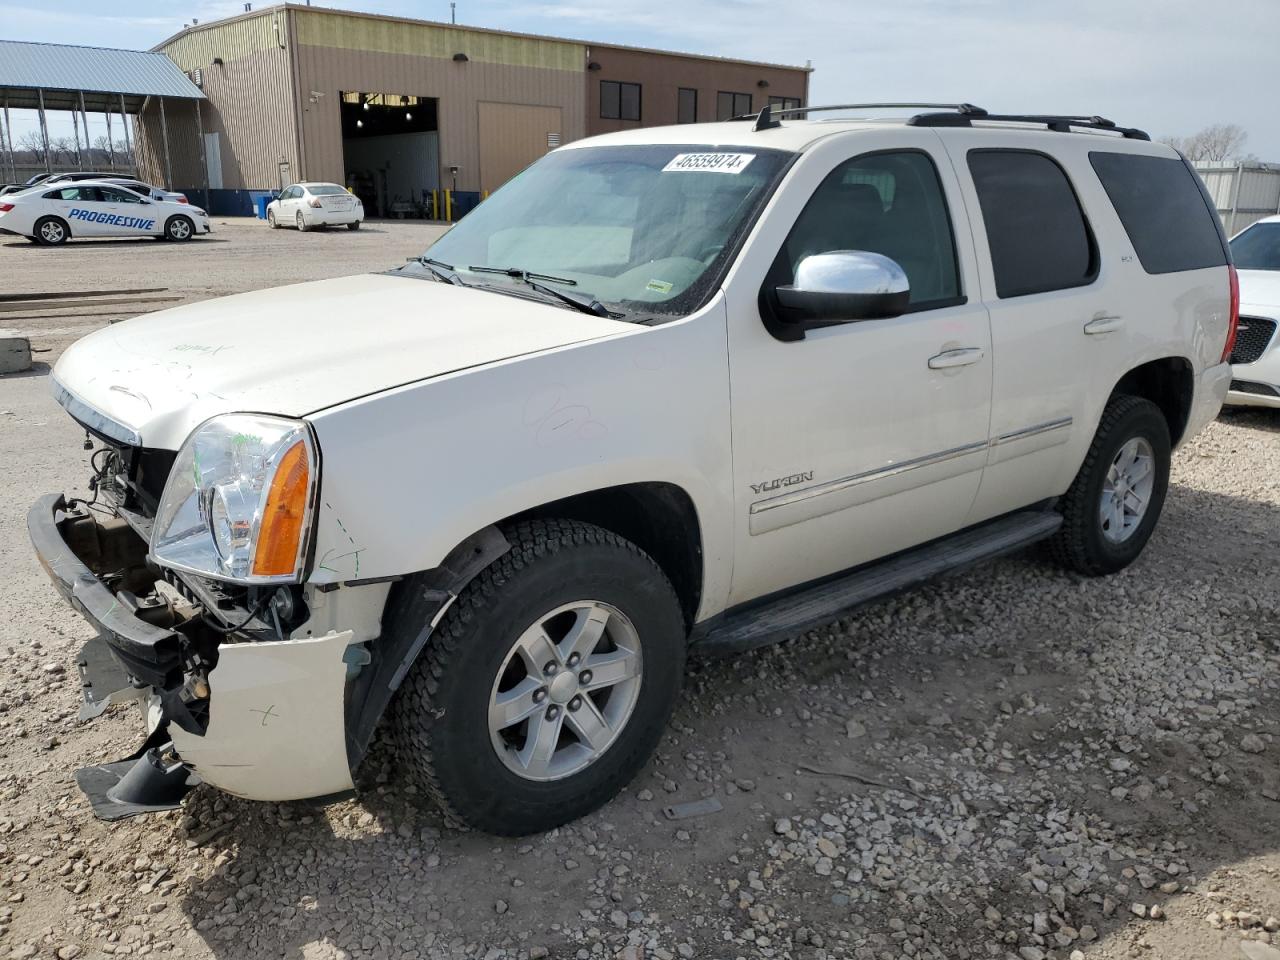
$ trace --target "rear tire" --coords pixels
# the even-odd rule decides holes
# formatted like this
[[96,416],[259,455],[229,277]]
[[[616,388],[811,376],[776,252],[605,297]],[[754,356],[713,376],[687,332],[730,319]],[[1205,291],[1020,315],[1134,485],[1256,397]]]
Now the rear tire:
[[190,240],[195,232],[193,222],[185,216],[177,215],[171,217],[166,221],[164,229],[164,239],[175,242],[184,242]]
[[65,244],[70,237],[70,229],[67,223],[60,218],[53,216],[47,216],[39,219],[36,223],[34,229],[34,240],[41,245],[54,246]]
[[1077,476],[1059,505],[1065,521],[1049,546],[1055,558],[1062,565],[1089,577],[1115,573],[1132,563],[1142,551],[1155,528],[1166,496],[1171,461],[1171,443],[1167,421],[1158,406],[1143,398],[1119,394],[1108,401],[1092,443]]
[[[503,530],[513,547],[466,586],[434,630],[405,681],[393,706],[393,733],[399,756],[412,781],[452,819],[496,835],[517,836],[546,831],[594,811],[613,797],[644,766],[663,733],[683,681],[686,635],[680,604],[667,578],[654,561],[633,544],[602,528],[574,521],[534,519]],[[420,586],[407,581],[401,589],[410,591],[389,619],[394,633],[419,633],[434,607]]]
[[347,224],[347,228],[351,231],[356,231],[360,229],[361,223],[360,221],[355,221]]
[[302,212],[299,211],[296,215],[296,226],[299,232],[307,232],[310,228],[307,223]]

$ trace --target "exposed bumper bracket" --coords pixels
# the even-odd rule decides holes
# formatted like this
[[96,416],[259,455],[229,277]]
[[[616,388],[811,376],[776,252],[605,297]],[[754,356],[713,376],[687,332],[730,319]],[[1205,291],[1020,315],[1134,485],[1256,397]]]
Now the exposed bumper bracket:
[[202,781],[181,762],[165,762],[159,748],[152,748],[136,759],[126,759],[114,763],[82,768],[75,771],[76,782],[89,800],[96,817],[107,822],[147,813],[178,808],[187,793]]

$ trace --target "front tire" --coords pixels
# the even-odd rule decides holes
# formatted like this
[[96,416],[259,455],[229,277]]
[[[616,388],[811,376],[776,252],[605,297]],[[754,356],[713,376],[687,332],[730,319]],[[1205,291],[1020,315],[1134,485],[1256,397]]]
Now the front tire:
[[274,210],[267,210],[267,221],[270,229],[277,229],[279,225],[278,225]]
[[1066,567],[1089,577],[1115,573],[1132,563],[1142,551],[1155,528],[1166,496],[1171,462],[1171,443],[1167,421],[1159,407],[1144,398],[1118,394],[1108,402],[1091,445],[1077,476],[1059,505],[1065,521],[1050,545],[1055,558]]
[[48,246],[55,246],[65,244],[70,236],[70,229],[66,222],[60,218],[52,216],[42,218],[36,222],[34,236],[37,243]]
[[[534,519],[503,530],[513,547],[467,585],[433,632],[401,688],[393,709],[393,732],[399,756],[411,779],[450,817],[492,834],[516,836],[548,830],[590,813],[607,802],[642,768],[661,737],[682,683],[687,635],[680,604],[667,578],[654,561],[633,544],[600,527],[572,521]],[[430,603],[421,586],[406,582],[407,602],[397,606],[391,629],[418,633],[430,613]]]
[[190,240],[194,234],[194,225],[190,219],[181,215],[176,215],[169,218],[164,227],[164,236],[166,240],[177,242],[184,242]]

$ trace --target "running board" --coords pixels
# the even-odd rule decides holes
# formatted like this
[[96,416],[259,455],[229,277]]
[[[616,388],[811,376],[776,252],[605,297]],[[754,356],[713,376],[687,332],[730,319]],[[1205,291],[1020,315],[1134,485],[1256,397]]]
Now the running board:
[[703,629],[695,628],[690,652],[696,655],[720,655],[736,653],[767,645],[827,622],[867,602],[1020,549],[1054,535],[1064,520],[1056,511],[1021,511],[875,562],[775,600],[755,604],[711,621]]

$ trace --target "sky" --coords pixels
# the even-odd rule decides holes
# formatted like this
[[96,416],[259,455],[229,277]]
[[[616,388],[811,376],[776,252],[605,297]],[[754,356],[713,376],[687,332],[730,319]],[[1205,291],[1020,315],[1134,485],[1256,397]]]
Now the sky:
[[[1187,135],[1213,123],[1237,123],[1249,133],[1245,150],[1265,161],[1280,162],[1280,109],[1276,104],[1280,0],[825,0],[487,0],[458,0],[457,17],[460,24],[800,65],[813,63],[809,103],[899,101],[971,102],[998,112],[1044,112],[1098,115],[1160,135]],[[243,11],[241,0],[0,0],[0,38],[147,49],[179,30],[193,16],[203,22]],[[316,5],[448,21],[448,0],[350,0]],[[33,116],[14,116],[15,136],[35,127]],[[90,116],[92,138],[106,132],[104,120]],[[70,134],[70,119],[58,118],[53,132]]]

